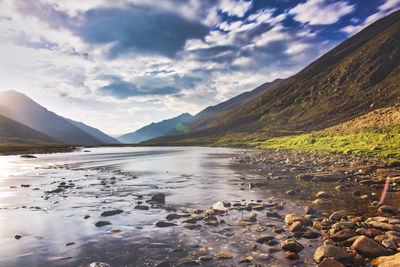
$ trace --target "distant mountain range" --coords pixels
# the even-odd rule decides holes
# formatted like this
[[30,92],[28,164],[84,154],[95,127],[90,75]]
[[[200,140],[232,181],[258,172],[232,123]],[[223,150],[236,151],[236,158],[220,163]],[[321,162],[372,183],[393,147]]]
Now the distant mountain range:
[[52,112],[41,106],[25,95],[16,91],[11,90],[0,93],[0,115],[2,115],[2,125],[0,133],[0,137],[11,136],[53,142],[57,142],[70,144],[87,145],[94,145],[114,143],[119,143],[116,140],[106,135],[98,130],[78,122],[70,121]]
[[189,125],[191,132],[186,134],[175,134],[154,139],[144,143],[144,145],[157,145],[208,144],[214,140],[228,138],[233,136],[242,137],[258,135],[266,138],[270,137],[303,133],[327,128],[350,120],[379,108],[383,108],[400,102],[400,11],[396,11],[390,15],[372,24],[357,34],[342,43],[296,74],[284,80],[263,85],[257,93],[243,94],[238,101],[231,100],[221,104],[225,107],[217,110],[217,106],[208,108],[196,115]]
[[140,143],[140,142],[168,134],[168,133],[172,133],[176,131],[179,132],[188,132],[189,130],[187,124],[191,122],[194,116],[188,113],[184,113],[174,118],[164,120],[160,122],[154,123],[154,122],[133,132],[125,134],[116,139],[122,143]]

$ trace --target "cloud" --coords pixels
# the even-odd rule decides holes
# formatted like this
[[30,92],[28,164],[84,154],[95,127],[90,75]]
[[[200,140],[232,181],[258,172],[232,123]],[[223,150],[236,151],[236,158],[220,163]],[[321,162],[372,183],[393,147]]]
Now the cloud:
[[225,12],[229,14],[227,15],[234,16],[243,17],[248,9],[252,6],[252,1],[238,0],[222,0],[220,5],[219,8],[220,8],[222,12]]
[[44,21],[54,28],[66,28],[70,30],[88,44],[101,45],[110,45],[107,54],[108,58],[113,59],[126,54],[142,53],[161,55],[172,58],[180,51],[184,48],[185,42],[190,39],[202,39],[208,34],[209,28],[199,22],[190,20],[176,13],[158,8],[154,6],[149,6],[128,4],[121,7],[101,7],[90,9],[73,17],[64,11],[58,10],[55,5],[38,2],[33,3],[26,1],[21,1],[18,5],[19,10],[25,14],[32,15]]
[[52,50],[58,48],[58,44],[54,42],[52,42],[48,40],[43,36],[34,37],[30,36],[24,32],[19,32],[17,35],[12,38],[15,44],[29,48],[38,49],[47,49]]
[[307,2],[299,4],[295,7],[290,10],[289,14],[293,15],[296,20],[303,23],[307,23],[311,25],[319,25],[332,24],[337,22],[341,17],[350,13],[354,11],[354,6],[349,4],[344,1],[313,0],[308,0]]
[[125,81],[119,76],[105,75],[101,78],[106,79],[112,81],[107,85],[99,88],[99,92],[104,95],[109,95],[115,97],[119,99],[123,99],[135,96],[157,96],[173,94],[180,92],[177,88],[170,86],[152,87],[154,86],[144,85],[139,87],[134,83],[129,82]]

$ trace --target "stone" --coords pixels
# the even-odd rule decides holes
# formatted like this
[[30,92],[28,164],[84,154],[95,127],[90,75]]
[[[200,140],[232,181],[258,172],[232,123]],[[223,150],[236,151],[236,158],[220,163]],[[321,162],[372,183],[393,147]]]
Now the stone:
[[217,259],[232,259],[233,257],[233,255],[225,253],[218,253],[213,256]]
[[373,265],[379,267],[391,267],[400,266],[400,253],[397,253],[397,254],[390,256],[382,256],[375,259],[372,262]]
[[155,224],[158,228],[159,227],[162,228],[174,226],[178,226],[176,224],[169,222],[164,221],[160,221]]
[[369,258],[373,258],[381,256],[386,255],[388,251],[382,246],[372,239],[368,237],[364,236],[359,236],[355,241],[352,246],[358,253],[365,257]]
[[238,261],[239,264],[246,263],[251,263],[251,260],[248,258],[240,258],[239,263]]
[[89,267],[110,267],[112,266],[106,263],[100,262],[93,262],[89,264]]
[[212,257],[210,256],[205,255],[200,257],[199,256],[199,260],[202,262],[208,261],[212,260]]
[[151,202],[161,204],[165,204],[165,194],[163,193],[156,193],[158,194],[154,194],[151,199]]
[[298,253],[304,249],[304,246],[298,242],[292,239],[287,239],[289,240],[284,241],[281,246],[282,250],[292,252]]
[[303,235],[302,237],[308,239],[314,239],[319,237],[321,235],[317,232],[313,231],[306,231]]
[[322,260],[322,262],[316,267],[345,267],[342,263],[332,258],[326,258]]
[[293,232],[304,232],[308,229],[299,221],[294,221],[296,222],[293,222],[289,228],[290,231]]
[[176,266],[189,266],[200,265],[200,263],[192,259],[184,259],[180,260],[178,265]]
[[357,235],[353,230],[349,229],[343,229],[336,233],[331,237],[333,241],[338,242],[343,241],[350,238],[355,236]]
[[155,267],[170,267],[173,265],[167,261],[163,261],[162,262],[156,263],[157,264],[153,266]]
[[397,242],[394,242],[396,241],[392,238],[389,238],[384,240],[380,243],[385,247],[391,249],[395,249],[393,250],[397,249],[398,245],[397,247]]
[[105,217],[112,216],[122,213],[123,213],[123,210],[117,209],[118,210],[105,211],[101,213],[101,216]]
[[344,212],[340,211],[335,211],[337,212],[332,213],[329,218],[331,220],[338,221],[342,219],[345,219],[347,216]]
[[287,225],[291,225],[292,224],[296,221],[298,221],[304,224],[308,224],[309,222],[310,221],[305,218],[305,217],[293,214],[287,214],[285,217],[285,222]]
[[149,210],[149,207],[144,205],[138,205],[134,207],[134,209],[143,210]]
[[95,223],[95,226],[98,227],[102,227],[107,225],[111,225],[111,223],[107,221],[99,221]]
[[256,239],[256,242],[261,244],[266,243],[269,241],[274,239],[274,237],[270,235],[264,235],[260,236],[260,237]]
[[313,257],[316,262],[319,263],[325,258],[332,258],[339,261],[346,261],[351,259],[351,257],[346,251],[339,247],[331,245],[325,245],[318,247],[316,251],[314,253]]
[[377,221],[371,221],[366,223],[373,228],[384,230],[391,231],[395,231],[400,232],[400,227],[395,225],[390,224]]
[[392,206],[386,205],[384,205],[378,208],[378,212],[385,213],[394,214],[392,215],[397,215],[399,212],[400,211],[396,208]]
[[202,227],[201,226],[200,224],[196,224],[188,223],[183,226],[184,227],[191,230],[198,228]]
[[21,239],[23,237],[20,235],[16,235],[13,237],[17,240]]
[[317,193],[314,195],[318,198],[329,198],[331,195],[328,193],[324,191],[321,191]]
[[285,254],[285,258],[291,260],[297,260],[299,259],[299,255],[296,253],[292,252],[288,252]]
[[300,174],[296,176],[296,179],[298,179],[302,181],[309,181],[313,179],[314,177],[314,175],[310,174]]
[[295,191],[293,190],[288,190],[287,192],[286,190],[286,195],[293,196],[291,195],[295,195]]
[[36,156],[28,154],[23,155],[19,156],[22,158],[33,158],[31,159],[36,158],[38,158]]

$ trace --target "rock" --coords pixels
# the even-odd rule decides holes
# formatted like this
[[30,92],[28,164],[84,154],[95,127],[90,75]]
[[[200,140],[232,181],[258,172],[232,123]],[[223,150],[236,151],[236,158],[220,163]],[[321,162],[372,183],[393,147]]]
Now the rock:
[[385,213],[394,214],[392,215],[397,215],[399,212],[400,211],[396,208],[392,206],[386,205],[384,205],[378,208],[378,212]]
[[329,218],[331,220],[338,221],[342,219],[345,219],[347,216],[344,212],[340,211],[335,211],[337,212],[332,213]]
[[169,221],[181,218],[182,216],[178,214],[174,213],[172,214],[168,214],[166,217],[167,220]]
[[289,252],[285,254],[285,258],[291,260],[297,260],[299,259],[299,255],[297,253],[291,252]]
[[334,224],[333,224],[331,228],[340,230],[343,229],[349,229],[354,227],[355,225],[355,223],[350,221],[349,222],[345,221],[342,221],[338,222]]
[[95,226],[98,227],[102,227],[107,225],[111,225],[111,223],[107,221],[99,221],[95,223]]
[[400,253],[397,253],[397,254],[390,256],[382,256],[375,259],[372,262],[373,265],[379,267],[391,267],[400,266]]
[[89,267],[111,267],[109,264],[101,262],[94,262],[90,263]]
[[343,229],[336,233],[332,236],[332,240],[336,242],[344,241],[344,240],[348,239],[357,235],[353,230],[349,229]]
[[293,196],[291,195],[295,195],[295,191],[293,190],[288,190],[287,192],[286,190],[286,195]]
[[337,186],[335,188],[336,191],[344,191],[346,187],[341,185]]
[[317,193],[314,195],[318,198],[329,198],[331,195],[324,191],[321,191]]
[[182,259],[177,266],[191,266],[200,265],[200,263],[192,259]]
[[351,259],[351,257],[346,251],[339,247],[331,245],[325,245],[318,247],[313,256],[315,261],[319,263],[325,258],[332,258],[339,261],[346,261]]
[[395,250],[398,247],[397,244],[393,238],[390,238],[383,240],[381,243],[384,247]]
[[122,230],[117,228],[113,229],[112,229],[108,232],[113,233],[117,233],[122,232]]
[[201,226],[200,224],[196,224],[188,223],[183,226],[184,227],[191,230],[201,227]]
[[316,267],[345,267],[342,263],[332,258],[326,258],[322,260],[322,262]]
[[300,174],[296,176],[296,179],[298,179],[302,181],[309,181],[313,179],[314,177],[314,175],[310,174]]
[[358,253],[365,257],[370,258],[374,258],[380,256],[382,256],[387,254],[387,250],[371,238],[364,236],[359,236],[355,241],[352,246]]
[[155,267],[170,267],[173,265],[167,261],[163,261],[162,262],[156,263],[157,264],[153,266]]
[[169,222],[164,221],[160,221],[155,224],[157,227],[165,228],[164,227],[178,226],[176,224]]
[[147,206],[142,205],[138,205],[134,207],[134,209],[143,210],[149,210],[149,207]]
[[293,214],[289,214],[285,216],[285,222],[287,225],[291,225],[292,224],[296,221],[298,221],[306,225],[309,224],[309,219],[308,221],[305,217]]
[[289,228],[290,231],[293,232],[304,232],[308,229],[299,221],[294,221],[296,222],[293,222]]
[[13,237],[17,240],[21,239],[23,237],[20,235],[16,235]]
[[116,215],[124,212],[122,211],[124,210],[116,209],[118,210],[105,211],[101,213],[101,216],[106,217]]
[[260,236],[260,237],[256,239],[256,242],[261,244],[266,243],[269,241],[274,239],[274,237],[270,235],[264,235]]
[[400,232],[400,227],[395,225],[390,224],[377,221],[369,221],[371,222],[367,222],[367,223],[370,227],[384,230],[391,231],[395,231]]
[[304,233],[302,237],[308,239],[314,239],[319,237],[321,235],[317,232],[313,231],[308,231]]
[[19,157],[24,158],[38,158],[36,156],[28,154],[24,154],[26,155],[22,155]]
[[202,263],[203,262],[212,260],[212,257],[210,256],[205,256],[207,255],[199,257],[199,259]]
[[151,199],[151,202],[161,204],[165,204],[165,194],[163,193],[156,193],[158,194],[154,194]]
[[233,255],[225,253],[218,253],[213,256],[217,259],[232,259],[233,257]]
[[287,239],[281,246],[282,250],[292,252],[298,253],[304,249],[304,246],[298,242],[292,239]]
[[304,210],[305,214],[309,215],[313,215],[317,213],[316,209],[315,209],[311,207],[305,207]]
[[251,263],[251,260],[248,258],[240,258],[239,263],[238,261],[239,264],[246,263]]
[[224,212],[228,210],[228,208],[224,206],[226,205],[222,204],[224,203],[220,201],[218,202],[217,202],[212,206],[213,210],[219,211],[223,211]]
[[222,202],[224,207],[227,208],[231,207],[231,203],[230,202],[225,200],[225,201]]
[[280,216],[277,212],[268,212],[267,211],[266,216],[269,217],[280,219],[281,218],[281,214]]
[[87,219],[90,218],[90,215],[87,215],[83,216],[83,219]]

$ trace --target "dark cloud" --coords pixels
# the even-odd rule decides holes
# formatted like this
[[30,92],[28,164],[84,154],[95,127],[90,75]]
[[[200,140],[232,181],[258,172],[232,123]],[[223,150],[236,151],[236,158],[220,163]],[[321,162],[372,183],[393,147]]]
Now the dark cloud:
[[110,83],[106,86],[99,88],[100,93],[107,95],[110,95],[117,98],[122,99],[135,96],[157,96],[173,94],[179,92],[179,89],[171,86],[151,87],[153,86],[144,85],[139,87],[134,83],[129,82],[125,81],[120,77],[111,75],[104,75],[100,78],[110,80]]
[[70,17],[66,12],[59,10],[53,5],[36,2],[33,4],[29,1],[21,1],[18,5],[20,12],[38,17],[39,19],[44,20],[51,26],[57,28],[62,27],[70,29],[86,43],[103,45],[112,44],[107,56],[110,58],[115,58],[127,53],[144,53],[162,55],[172,58],[180,51],[184,48],[186,40],[191,39],[202,39],[208,34],[209,29],[199,22],[189,20],[178,14],[155,7],[129,4],[120,8],[100,8],[91,9],[83,13],[79,13],[74,17]]

